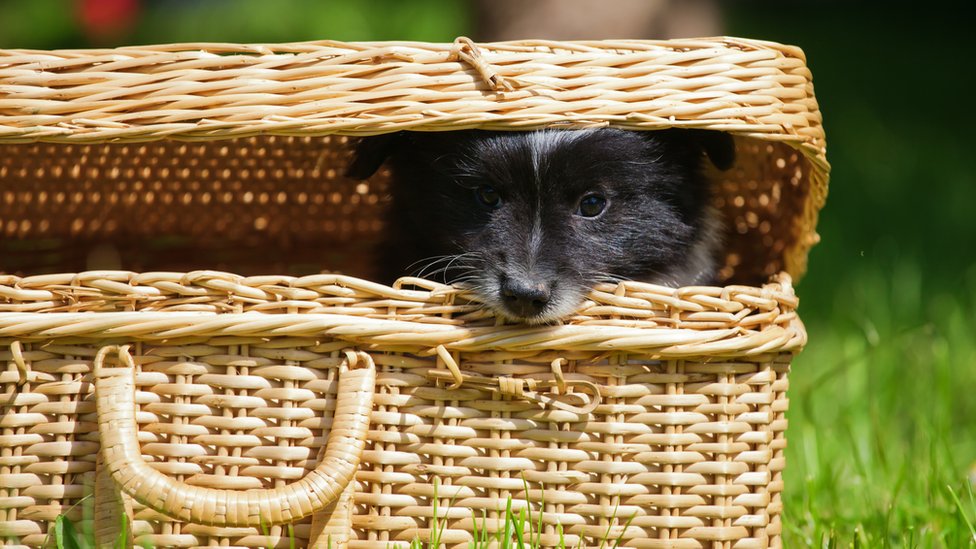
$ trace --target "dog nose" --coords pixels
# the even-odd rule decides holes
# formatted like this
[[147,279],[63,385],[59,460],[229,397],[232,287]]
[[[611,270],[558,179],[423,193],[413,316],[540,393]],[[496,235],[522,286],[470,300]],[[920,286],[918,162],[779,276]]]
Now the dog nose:
[[546,307],[549,302],[551,295],[550,285],[544,282],[507,277],[502,280],[501,287],[501,293],[506,311],[520,318],[529,318],[540,314]]

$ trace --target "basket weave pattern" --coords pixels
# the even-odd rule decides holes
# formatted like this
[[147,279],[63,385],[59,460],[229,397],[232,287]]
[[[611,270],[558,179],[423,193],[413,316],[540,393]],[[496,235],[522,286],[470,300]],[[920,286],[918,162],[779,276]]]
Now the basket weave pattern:
[[[507,504],[531,512],[531,536],[544,546],[590,546],[754,548],[781,546],[781,498],[788,363],[807,343],[791,281],[802,276],[827,184],[826,142],[802,51],[773,43],[717,38],[660,42],[623,41],[420,44],[416,43],[191,44],[71,51],[0,50],[0,274],[0,375],[0,538],[11,547],[41,547],[59,513],[66,513],[107,545],[120,534],[120,515],[130,520],[130,540],[167,548],[212,545],[388,548],[432,538],[436,524],[446,545],[465,548],[476,531],[501,529]],[[556,326],[520,326],[502,322],[465,290],[410,277],[390,287],[371,282],[369,249],[382,233],[389,174],[382,170],[367,183],[343,177],[358,136],[401,130],[586,128],[610,126],[641,131],[690,126],[734,135],[738,162],[728,173],[712,173],[714,200],[727,224],[723,287],[668,288],[635,282],[598,285],[573,316]]]
[[[387,346],[371,354],[377,370],[373,412],[355,488],[350,547],[377,547],[429,537],[435,507],[444,521],[444,542],[461,545],[472,539],[472,517],[485,517],[484,528],[498,529],[508,498],[542,516],[541,543],[557,546],[559,524],[567,544],[598,544],[605,535],[629,545],[646,545],[642,540],[671,540],[671,546],[699,546],[695,540],[737,541],[737,546],[761,546],[778,536],[788,361],[805,342],[788,282],[757,288],[672,289],[636,283],[599,288],[571,326],[498,330],[489,321],[445,322],[444,312],[462,314],[472,307],[450,287],[396,290],[340,276],[243,278],[208,272],[182,277],[87,272],[79,276],[6,277],[0,286],[0,312],[0,339],[17,342],[17,352],[0,350],[0,359],[24,364],[0,375],[9,404],[3,419],[9,428],[6,486],[16,486],[4,531],[33,547],[45,538],[38,521],[49,521],[93,485],[98,438],[91,373],[96,351],[113,341],[132,341],[140,448],[156,470],[193,486],[245,489],[276,487],[299,478],[318,463],[335,409],[337,372],[345,348]],[[431,381],[431,372],[446,369],[439,346],[468,374],[552,380],[551,361],[562,358],[567,381],[586,380],[598,386],[601,400],[591,412],[557,409],[477,386],[452,389]],[[267,543],[260,529],[181,524],[155,510],[133,502],[134,533],[157,546],[185,546],[225,538],[245,547]],[[309,518],[294,528],[295,539],[308,541],[313,524]],[[352,298],[341,306],[333,302],[338,295]],[[648,313],[639,319],[625,316],[628,311]],[[424,312],[438,298],[444,304]]]

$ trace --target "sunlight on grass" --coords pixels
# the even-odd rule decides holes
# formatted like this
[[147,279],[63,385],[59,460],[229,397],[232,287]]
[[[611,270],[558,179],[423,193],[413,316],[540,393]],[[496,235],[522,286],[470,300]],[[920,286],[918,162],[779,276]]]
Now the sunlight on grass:
[[968,506],[957,494],[972,494],[966,471],[976,458],[976,378],[972,369],[976,363],[976,321],[972,292],[962,301],[955,294],[929,287],[916,263],[899,263],[891,269],[870,269],[859,273],[840,289],[831,314],[809,326],[810,344],[793,366],[791,381],[785,500],[786,546],[941,547],[965,547],[974,542],[972,522],[976,509],[970,497]]

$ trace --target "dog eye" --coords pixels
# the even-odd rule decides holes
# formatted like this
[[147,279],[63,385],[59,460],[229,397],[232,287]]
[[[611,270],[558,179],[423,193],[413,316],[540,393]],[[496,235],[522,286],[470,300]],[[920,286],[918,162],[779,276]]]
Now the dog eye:
[[588,194],[581,199],[579,206],[579,214],[585,217],[596,217],[606,209],[607,201],[603,196],[596,194]]
[[487,185],[483,185],[476,188],[475,191],[476,196],[479,202],[488,207],[493,208],[498,208],[501,203],[501,198],[498,192],[492,187]]

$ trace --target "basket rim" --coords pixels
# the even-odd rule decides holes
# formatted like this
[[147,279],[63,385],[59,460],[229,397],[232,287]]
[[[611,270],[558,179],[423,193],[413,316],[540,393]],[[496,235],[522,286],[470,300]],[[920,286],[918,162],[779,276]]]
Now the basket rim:
[[204,337],[332,337],[359,346],[405,347],[428,350],[443,346],[450,351],[634,351],[669,358],[698,355],[741,356],[787,351],[798,352],[807,338],[795,310],[798,303],[788,274],[783,274],[761,287],[740,286],[672,288],[637,282],[598,285],[575,316],[558,325],[536,326],[504,323],[472,301],[472,295],[458,288],[419,279],[402,279],[396,288],[342,275],[244,277],[211,271],[184,273],[135,273],[124,271],[96,271],[22,277],[0,274],[0,339],[39,340],[58,338],[85,338],[165,341]]

